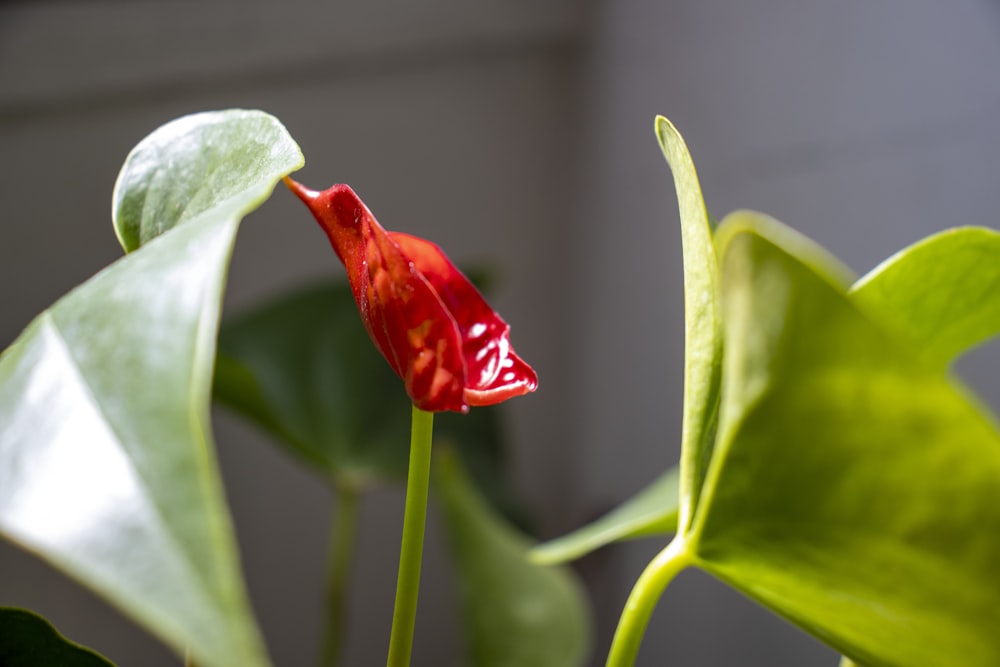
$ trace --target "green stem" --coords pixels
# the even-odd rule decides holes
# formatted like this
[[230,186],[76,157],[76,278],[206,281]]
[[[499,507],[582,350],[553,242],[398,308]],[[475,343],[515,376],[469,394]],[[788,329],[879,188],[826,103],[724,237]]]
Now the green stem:
[[423,411],[414,406],[412,412],[410,454],[398,579],[388,658],[386,667],[408,667],[412,648],[418,594],[430,472],[433,413]]
[[343,481],[337,485],[337,499],[331,526],[331,541],[328,554],[326,589],[326,629],[319,665],[323,667],[336,667],[342,654],[346,632],[347,617],[346,610],[350,576],[353,566],[357,532],[358,490],[351,484]]
[[650,562],[637,581],[627,601],[619,622],[605,667],[632,667],[635,662],[644,633],[654,609],[667,586],[679,572],[691,563],[691,557],[682,538],[677,537]]

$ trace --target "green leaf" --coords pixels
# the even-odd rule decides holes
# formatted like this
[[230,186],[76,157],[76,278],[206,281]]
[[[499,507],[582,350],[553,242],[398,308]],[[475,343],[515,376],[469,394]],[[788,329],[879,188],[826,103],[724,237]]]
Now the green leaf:
[[[34,552],[108,599],[182,654],[188,650],[202,667],[257,666],[269,664],[244,592],[233,533],[216,464],[209,422],[209,403],[217,327],[226,270],[240,218],[276,180],[302,163],[286,158],[297,151],[287,133],[277,133],[284,146],[273,163],[250,165],[260,179],[247,182],[254,195],[228,197],[112,264],[40,315],[0,358],[0,534]],[[206,114],[170,124],[151,135],[155,144],[173,145],[177,150],[157,157],[186,175],[203,155],[194,137],[201,124],[227,123],[228,114]],[[233,135],[231,170],[241,169],[242,142],[257,139]],[[170,172],[156,171],[157,188],[169,189]],[[127,187],[119,185],[116,196],[129,199]],[[246,112],[235,113],[237,124]]]
[[114,667],[111,663],[98,654],[84,647],[77,645],[61,636],[50,623],[38,615],[23,609],[0,607],[0,665],[7,667]]
[[869,667],[950,667],[960,655],[963,667],[1000,665],[1000,572],[1000,439],[993,420],[936,365],[929,364],[849,301],[834,262],[783,242],[788,232],[761,216],[740,212],[723,223],[719,235],[727,351],[719,439],[689,539],[698,565]]
[[228,110],[200,113],[179,118],[161,127],[138,144],[127,157],[113,192],[113,214],[115,230],[124,249],[130,252],[161,234],[211,209],[245,213],[254,209],[266,200],[281,177],[301,167],[304,161],[299,148],[281,124],[273,116],[257,110]]
[[249,418],[273,434],[281,444],[328,479],[348,476],[357,487],[370,480],[405,477],[408,458],[410,404],[401,382],[373,346],[361,322],[348,284],[340,282],[309,287],[289,294],[223,323],[219,339],[219,363],[216,371],[215,396],[222,403]]
[[963,352],[1000,332],[1000,262],[1000,234],[987,228],[965,227],[948,230],[927,238],[895,254],[860,280],[852,289],[851,298],[877,316],[885,318],[916,344],[927,358],[942,365],[947,365]]
[[520,530],[530,532],[533,526],[531,511],[526,508],[513,485],[509,475],[505,434],[502,419],[504,408],[501,404],[472,408],[468,414],[450,412],[436,413],[434,423],[434,447],[445,447],[457,453],[464,469],[472,480],[478,492],[482,494],[493,508]]
[[723,337],[719,309],[718,269],[710,222],[693,161],[682,137],[666,118],[656,117],[656,133],[661,149],[672,171],[679,206],[684,264],[685,326],[685,363],[681,461],[680,468],[679,526],[688,526],[699,502],[702,485],[714,444],[720,385]]
[[527,558],[528,540],[502,521],[477,494],[455,456],[448,451],[438,449],[433,480],[437,499],[443,509],[450,547],[458,576],[461,617],[467,626],[468,664],[477,667],[577,667],[585,663],[589,647],[590,626],[585,599],[578,581],[568,569],[534,564]]
[[595,521],[569,534],[539,545],[532,549],[531,557],[534,562],[541,564],[553,564],[571,561],[613,542],[647,536],[670,534],[676,530],[679,477],[679,472],[676,467],[668,470],[629,500]]

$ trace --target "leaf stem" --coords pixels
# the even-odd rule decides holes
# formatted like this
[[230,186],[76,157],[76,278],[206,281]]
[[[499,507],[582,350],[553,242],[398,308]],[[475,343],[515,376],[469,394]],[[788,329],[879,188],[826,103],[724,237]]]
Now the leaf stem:
[[336,502],[330,531],[331,539],[328,554],[326,588],[326,628],[320,660],[320,667],[335,667],[339,662],[343,649],[347,626],[346,606],[351,572],[353,568],[357,533],[358,491],[354,485],[342,480],[337,486]]
[[411,441],[399,570],[387,667],[408,667],[412,648],[418,594],[430,472],[433,419],[433,413],[423,411],[414,406],[412,412]]
[[605,667],[632,667],[635,662],[641,642],[650,618],[663,592],[676,575],[691,563],[692,559],[683,537],[679,536],[672,541],[650,562],[637,581],[627,601],[619,622]]

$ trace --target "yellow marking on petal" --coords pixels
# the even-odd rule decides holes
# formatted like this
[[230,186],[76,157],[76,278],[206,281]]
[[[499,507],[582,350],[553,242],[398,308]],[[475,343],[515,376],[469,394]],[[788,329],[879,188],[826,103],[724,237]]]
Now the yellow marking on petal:
[[455,378],[453,374],[444,368],[439,366],[435,372],[431,384],[430,395],[437,395],[449,387],[455,382]]
[[415,377],[421,375],[437,362],[435,354],[429,350],[425,349],[418,353],[412,364],[412,376]]
[[[427,337],[433,325],[432,321],[429,319],[424,321],[416,327],[408,329],[407,334],[408,340],[412,348],[426,348]],[[434,356],[440,358],[440,349],[433,351],[425,349],[421,351],[421,355],[425,351],[430,353]]]

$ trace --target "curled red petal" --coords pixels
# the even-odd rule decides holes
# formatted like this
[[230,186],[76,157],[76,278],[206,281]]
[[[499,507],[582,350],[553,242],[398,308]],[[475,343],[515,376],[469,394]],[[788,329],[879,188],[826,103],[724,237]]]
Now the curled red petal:
[[436,244],[413,236],[397,232],[388,233],[433,288],[457,324],[461,339],[465,370],[465,399],[470,406],[490,405],[536,390],[537,377],[533,369],[516,355],[509,342],[510,327],[487,303],[476,288],[451,262]]
[[427,411],[466,411],[468,407],[464,396],[465,376],[461,337],[456,323],[430,283],[415,267],[399,246],[377,222],[368,209],[347,185],[336,185],[323,192],[312,191],[286,177],[285,183],[305,203],[328,236],[335,251],[345,266],[350,284],[364,324],[374,344],[404,382],[408,394],[416,406]]
[[471,406],[492,405],[526,393],[534,391],[537,387],[537,376],[534,370],[511,349],[501,365],[501,370],[491,383],[477,388],[466,387],[464,393],[466,402]]

